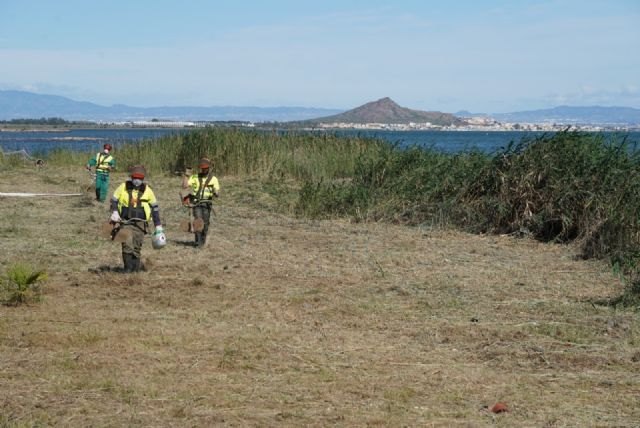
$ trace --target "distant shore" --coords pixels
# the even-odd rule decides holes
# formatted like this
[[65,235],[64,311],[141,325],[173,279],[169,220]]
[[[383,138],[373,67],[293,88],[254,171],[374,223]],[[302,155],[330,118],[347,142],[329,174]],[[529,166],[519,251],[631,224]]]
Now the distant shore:
[[286,123],[253,123],[249,122],[227,123],[212,123],[191,126],[164,124],[143,124],[133,123],[129,124],[113,123],[106,124],[102,123],[91,124],[91,123],[56,125],[34,124],[0,124],[0,132],[68,132],[74,130],[126,130],[141,129],[152,130],[156,129],[161,130],[173,129],[178,130],[203,129],[209,127],[231,127],[261,130],[282,130],[311,132],[356,131],[383,131],[406,132],[425,131],[470,132],[559,132],[563,131],[594,132],[640,132],[640,126],[591,125],[561,124],[531,124],[495,123],[487,126],[479,125],[451,126],[418,126],[422,124],[344,123],[322,124],[315,126],[293,126]]

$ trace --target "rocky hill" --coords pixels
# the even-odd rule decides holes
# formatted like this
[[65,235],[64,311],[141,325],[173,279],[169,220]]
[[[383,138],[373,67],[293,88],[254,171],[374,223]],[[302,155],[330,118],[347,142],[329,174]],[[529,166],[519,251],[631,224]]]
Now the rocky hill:
[[356,123],[360,124],[373,123],[397,124],[420,123],[429,123],[440,126],[461,125],[466,122],[452,114],[434,111],[421,111],[402,107],[389,98],[385,97],[376,101],[370,102],[358,107],[339,114],[311,120],[307,122],[320,123]]

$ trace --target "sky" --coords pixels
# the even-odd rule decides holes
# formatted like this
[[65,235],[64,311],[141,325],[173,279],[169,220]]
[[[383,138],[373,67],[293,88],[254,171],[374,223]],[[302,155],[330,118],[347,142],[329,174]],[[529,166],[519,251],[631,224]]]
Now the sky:
[[388,96],[403,107],[428,111],[498,113],[547,108],[558,106],[622,106],[640,108],[640,0],[399,0],[389,1],[367,0],[272,0],[268,1],[168,0],[0,0],[0,90],[19,90],[56,95],[103,105],[124,104],[141,107],[162,106],[291,106],[348,109]]

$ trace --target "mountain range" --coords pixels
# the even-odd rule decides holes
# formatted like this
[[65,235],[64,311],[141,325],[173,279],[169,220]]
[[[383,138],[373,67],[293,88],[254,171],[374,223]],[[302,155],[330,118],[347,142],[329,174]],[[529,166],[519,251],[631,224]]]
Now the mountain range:
[[463,125],[469,117],[490,117],[500,122],[521,123],[541,123],[640,126],[640,109],[625,107],[605,107],[601,106],[583,107],[561,106],[555,108],[495,114],[460,112],[454,114],[435,111],[423,111],[401,107],[388,97],[371,102],[347,111],[324,108],[294,107],[261,107],[221,106],[199,107],[192,106],[136,107],[125,105],[104,106],[84,101],[76,101],[62,96],[39,94],[24,91],[0,90],[0,120],[50,118],[54,117],[72,121],[76,120],[99,121],[136,121],[149,120],[200,121],[292,122],[331,123],[422,123],[429,122],[435,125]]
[[72,121],[138,121],[157,119],[162,120],[185,121],[237,121],[260,122],[302,120],[339,113],[343,110],[321,108],[291,107],[249,107],[227,106],[196,107],[192,106],[138,107],[123,105],[104,106],[88,102],[75,101],[62,96],[38,94],[22,91],[8,90],[0,91],[0,120],[23,119],[28,118],[33,119],[54,117]]
[[615,107],[593,106],[587,107],[559,106],[554,108],[498,114],[492,114],[491,117],[501,122],[520,123],[547,123],[576,124],[583,125],[587,124],[608,125],[640,125],[640,109],[625,107]]

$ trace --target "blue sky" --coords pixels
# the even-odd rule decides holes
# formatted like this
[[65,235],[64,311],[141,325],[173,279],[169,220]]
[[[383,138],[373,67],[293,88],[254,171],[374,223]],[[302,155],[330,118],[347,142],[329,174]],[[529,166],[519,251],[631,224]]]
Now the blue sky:
[[62,96],[104,105],[165,106],[191,105],[206,106],[298,106],[348,109],[387,96],[403,106],[415,109],[496,113],[570,105],[598,105],[640,107],[640,0],[568,0],[348,1],[263,1],[63,0],[0,0],[0,89],[17,89]]

